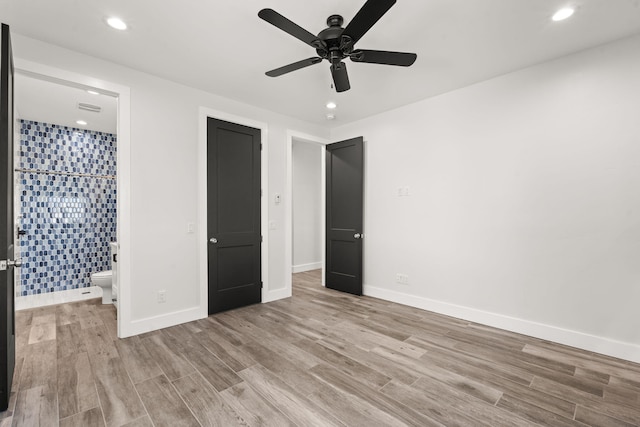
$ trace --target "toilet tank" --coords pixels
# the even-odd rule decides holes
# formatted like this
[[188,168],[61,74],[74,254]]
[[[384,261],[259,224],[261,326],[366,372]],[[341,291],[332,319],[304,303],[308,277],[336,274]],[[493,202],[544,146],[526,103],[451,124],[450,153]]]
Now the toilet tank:
[[117,262],[118,246],[117,242],[110,242],[109,244],[111,256],[112,283],[112,299],[114,300],[114,304],[117,310],[119,304],[118,303],[119,298],[118,295],[118,285]]

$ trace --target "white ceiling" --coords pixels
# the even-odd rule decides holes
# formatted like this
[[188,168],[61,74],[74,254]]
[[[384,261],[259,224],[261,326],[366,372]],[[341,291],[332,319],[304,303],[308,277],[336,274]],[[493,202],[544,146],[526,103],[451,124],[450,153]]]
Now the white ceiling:
[[[365,0],[225,0],[183,0],[176,2],[149,0],[0,0],[0,17],[17,33],[111,61],[227,97],[314,123],[336,126],[538,63],[635,34],[640,33],[640,0],[400,0],[357,44],[358,48],[414,52],[418,54],[417,62],[409,68],[347,62],[352,89],[337,95],[330,87],[330,71],[326,62],[276,78],[266,77],[263,72],[315,55],[313,49],[258,18],[257,13],[263,8],[272,8],[314,34],[324,29],[327,16],[338,13],[344,16],[346,25],[360,8]],[[565,22],[551,22],[550,17],[558,9],[567,5],[576,6],[577,13]],[[105,18],[114,15],[121,17],[131,26],[126,32],[118,32],[105,25]],[[329,100],[337,101],[336,120],[327,123],[325,104]]]
[[[82,129],[86,129],[115,134],[117,130],[117,99],[112,96],[102,94],[94,95],[83,89],[68,86],[24,75],[18,73],[15,77],[15,104],[17,119],[30,120]],[[101,107],[101,112],[92,112],[78,109],[78,103],[85,103]],[[86,126],[76,124],[77,119],[87,122]]]

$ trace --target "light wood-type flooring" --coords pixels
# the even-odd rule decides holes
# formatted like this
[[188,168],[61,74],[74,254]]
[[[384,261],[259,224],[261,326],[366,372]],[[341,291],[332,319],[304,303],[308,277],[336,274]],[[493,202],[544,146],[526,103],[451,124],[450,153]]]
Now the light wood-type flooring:
[[640,365],[611,358],[368,297],[356,297],[321,288],[318,271],[294,275],[294,297],[285,300],[242,308],[190,323],[126,339],[116,339],[115,310],[95,300],[22,311],[16,314],[17,363],[10,409],[0,415],[0,426],[225,426],[528,426],[640,426]]

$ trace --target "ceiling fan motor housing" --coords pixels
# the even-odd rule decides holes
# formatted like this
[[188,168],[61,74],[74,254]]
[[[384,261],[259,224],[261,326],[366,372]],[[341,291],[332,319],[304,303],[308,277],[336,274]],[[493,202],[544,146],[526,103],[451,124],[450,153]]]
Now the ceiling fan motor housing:
[[333,64],[337,64],[343,59],[350,54],[353,49],[351,38],[343,34],[344,29],[342,25],[344,21],[343,17],[339,15],[332,15],[327,18],[327,23],[328,27],[320,32],[317,37],[320,41],[320,46],[316,50],[317,54],[321,57],[328,60]]

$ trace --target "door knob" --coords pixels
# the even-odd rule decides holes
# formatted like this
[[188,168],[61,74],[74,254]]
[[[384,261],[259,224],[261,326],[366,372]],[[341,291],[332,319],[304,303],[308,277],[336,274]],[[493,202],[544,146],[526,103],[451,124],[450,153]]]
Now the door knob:
[[210,243],[215,244],[218,242],[217,238],[211,238],[209,241]]
[[16,259],[18,260],[8,260],[7,262],[7,266],[12,267],[21,267],[22,265],[22,260],[20,259]]
[[355,233],[354,236],[355,239],[359,239],[363,236],[359,233]]

